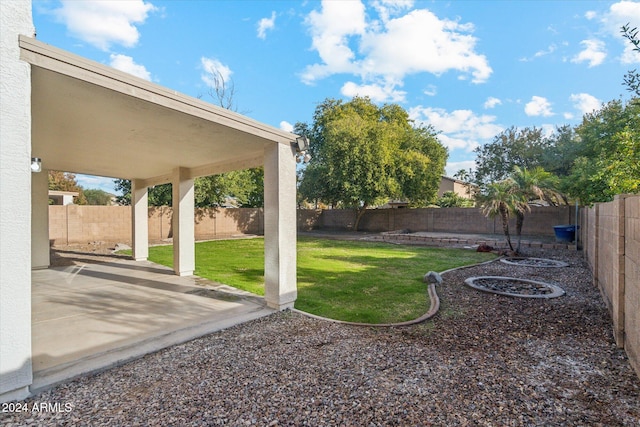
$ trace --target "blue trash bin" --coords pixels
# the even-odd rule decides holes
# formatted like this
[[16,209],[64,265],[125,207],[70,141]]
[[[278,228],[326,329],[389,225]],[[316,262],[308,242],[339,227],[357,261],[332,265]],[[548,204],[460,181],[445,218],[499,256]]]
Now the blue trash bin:
[[552,227],[554,228],[555,237],[557,242],[561,242],[570,243],[575,240],[575,234],[577,227],[574,225],[560,225]]

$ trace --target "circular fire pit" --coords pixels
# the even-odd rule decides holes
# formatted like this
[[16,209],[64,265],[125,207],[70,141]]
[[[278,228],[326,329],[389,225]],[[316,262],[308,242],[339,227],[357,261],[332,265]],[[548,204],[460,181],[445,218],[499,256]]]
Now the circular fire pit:
[[558,286],[542,282],[524,279],[500,276],[480,276],[476,277],[471,277],[465,280],[466,284],[473,288],[481,291],[510,296],[528,298],[553,298],[561,296],[565,294],[564,290]]
[[507,264],[512,265],[532,267],[555,268],[563,267],[567,267],[569,264],[565,262],[549,259],[540,258],[522,257],[509,257],[505,258],[501,258],[500,261]]

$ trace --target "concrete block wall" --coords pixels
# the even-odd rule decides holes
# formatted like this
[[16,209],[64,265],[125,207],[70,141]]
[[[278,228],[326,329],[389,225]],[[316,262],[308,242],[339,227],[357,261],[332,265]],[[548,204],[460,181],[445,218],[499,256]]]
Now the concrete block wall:
[[318,228],[319,220],[323,210],[299,209],[297,213],[297,226],[299,231],[309,231],[315,228]]
[[356,218],[356,214],[355,210],[341,209],[337,209],[333,210],[323,210],[318,221],[317,228],[328,230],[345,230],[352,229],[355,223]]
[[625,336],[624,347],[635,370],[640,377],[640,196],[630,197],[625,200],[625,253],[624,276],[625,287],[624,302],[624,314],[625,312],[624,324]]
[[131,207],[117,206],[87,206],[69,205],[63,206],[51,205],[49,209],[49,238],[53,245],[85,243],[96,241],[127,242],[131,240]]
[[195,231],[197,240],[203,240],[226,236],[231,236],[241,234],[251,234],[262,235],[264,232],[263,224],[264,222],[263,209],[240,208],[238,209],[210,208],[195,209]]
[[159,207],[149,207],[148,226],[148,236],[149,242],[159,242],[172,237],[172,221],[171,208],[166,206]]
[[[366,211],[361,220],[359,227],[361,231],[380,232],[407,229],[415,231],[465,233],[476,234],[502,234],[502,226],[500,218],[487,218],[478,208],[426,208],[422,209],[371,209]],[[526,215],[523,228],[523,235],[531,235],[554,236],[553,225],[575,224],[575,208],[571,206],[561,206],[559,207],[535,207]],[[317,223],[317,228],[333,230],[351,230],[355,222],[356,214],[355,210],[337,209],[323,211]],[[515,231],[515,220],[511,220],[510,228]]]
[[[425,209],[368,209],[361,220],[361,230],[375,232],[401,230],[488,234],[502,234],[502,226],[499,218],[487,218],[476,208],[448,208],[442,209],[429,208]],[[131,208],[127,206],[86,206],[70,205],[64,206],[50,205],[49,210],[49,233],[51,242],[56,245],[88,243],[94,241],[127,242],[131,241]],[[194,223],[196,240],[203,240],[240,234],[253,234],[262,235],[264,231],[264,214],[262,209],[244,208],[235,209],[213,208],[195,209]],[[329,230],[351,230],[355,224],[356,210],[337,209],[333,210],[298,210],[297,219],[298,230],[324,229]],[[545,207],[533,209],[526,217],[523,230],[524,235],[553,236],[553,225],[572,223],[574,209],[567,207]],[[150,243],[160,242],[172,237],[172,207],[149,207],[148,226]],[[509,225],[515,231],[515,221]]]
[[624,348],[635,371],[640,377],[640,195],[619,195],[611,202],[598,204],[585,210],[581,216],[581,237],[586,258],[593,273],[594,285],[598,287],[609,310],[612,320],[614,338],[619,347]]
[[[49,209],[49,240],[54,245],[63,245],[84,244],[95,241],[118,242],[131,242],[131,208],[127,206],[89,206],[69,205],[65,206],[51,205]],[[209,208],[195,210],[194,221],[195,236],[198,241],[242,234],[253,234],[262,235],[264,231],[264,218],[262,209],[243,208],[237,209],[220,209]],[[173,237],[172,222],[172,209],[168,207],[150,207],[148,219],[149,242],[157,243]],[[319,213],[306,215],[305,224],[310,221],[314,223]]]
[[599,258],[596,273],[599,285],[605,297],[605,301],[612,314],[614,336],[617,344],[622,348],[624,337],[624,272],[620,270],[624,268],[624,211],[623,198],[618,197],[613,202],[601,204],[599,208],[599,216],[597,229],[599,245],[598,250]]

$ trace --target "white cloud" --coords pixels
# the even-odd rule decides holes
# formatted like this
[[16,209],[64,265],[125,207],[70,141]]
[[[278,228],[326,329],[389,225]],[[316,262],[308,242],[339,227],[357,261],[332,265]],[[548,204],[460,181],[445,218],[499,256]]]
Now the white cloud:
[[564,114],[563,112],[563,117],[567,120],[571,120],[575,117],[573,113],[569,112],[565,112]]
[[635,51],[630,43],[624,48],[623,54],[619,57],[622,64],[640,64],[640,52]]
[[138,64],[134,62],[132,57],[120,54],[110,54],[110,66],[121,71],[126,72],[135,76],[146,80],[151,82],[151,76],[150,72],[146,69],[144,65]]
[[453,177],[458,171],[463,170],[468,171],[469,169],[474,170],[476,169],[475,160],[468,160],[466,161],[448,162],[445,167],[445,175],[449,177]]
[[387,102],[393,102],[397,103],[405,101],[406,93],[407,92],[396,90],[394,84],[367,84],[359,85],[350,81],[345,83],[341,89],[341,93],[346,97],[367,96],[374,102],[378,103]]
[[545,50],[543,50],[539,51],[534,54],[534,57],[540,57],[548,55],[556,51],[557,50],[557,46],[556,44],[552,44]]
[[379,1],[372,3],[380,19],[367,19],[369,15],[361,1],[338,2],[324,0],[320,11],[312,11],[306,19],[312,38],[312,48],[318,52],[321,62],[307,66],[302,76],[303,82],[311,84],[315,81],[337,73],[348,73],[361,77],[364,85],[382,82],[382,86],[401,85],[405,76],[420,73],[442,74],[448,71],[458,71],[464,79],[470,78],[475,84],[485,82],[493,72],[486,57],[475,52],[477,39],[470,34],[473,30],[473,25],[439,18],[427,9],[416,9],[402,15],[406,9],[412,6],[413,2]]
[[502,102],[500,99],[493,97],[489,97],[485,102],[483,106],[484,106],[485,109],[491,109],[497,106],[502,104]]
[[372,6],[376,11],[380,17],[383,22],[387,22],[392,15],[396,15],[400,13],[405,10],[410,9],[414,4],[414,0],[375,0],[372,2]]
[[270,18],[263,18],[258,22],[257,27],[257,36],[261,39],[265,39],[267,30],[273,30],[275,27],[276,14],[273,10]]
[[293,132],[294,128],[294,126],[290,123],[286,121],[281,121],[279,126],[281,130],[283,130],[287,132]]
[[473,27],[450,20],[441,20],[430,11],[424,9],[412,11],[406,15],[387,21],[384,32],[369,32],[363,37],[360,47],[361,52],[367,55],[360,68],[365,75],[380,74],[399,80],[408,74],[426,72],[439,75],[450,70],[457,70],[465,76],[470,74],[474,83],[482,83],[488,79],[492,71],[485,56],[476,54],[474,50],[477,39],[467,33]]
[[232,74],[233,73],[229,67],[223,64],[217,59],[213,58],[201,57],[201,64],[204,71],[201,76],[202,81],[209,87],[216,87],[216,78],[220,78],[227,83],[230,79]]
[[435,130],[441,132],[438,136],[439,140],[447,147],[451,150],[460,149],[471,151],[482,143],[491,139],[505,129],[502,126],[495,124],[496,117],[489,115],[477,115],[469,110],[456,110],[449,112],[443,109],[418,106],[409,109],[409,116],[419,124],[432,125]]
[[538,51],[530,58],[525,57],[520,59],[521,62],[528,62],[533,60],[533,59],[542,57],[553,53],[557,50],[558,46],[555,44],[550,44],[546,50],[542,50]]
[[532,100],[525,105],[525,113],[529,116],[541,116],[546,117],[554,115],[552,111],[550,102],[546,98],[537,96],[532,96]]
[[573,103],[575,109],[579,111],[583,115],[588,113],[592,113],[595,109],[596,110],[600,109],[602,102],[598,99],[590,94],[584,93],[580,93],[578,94],[571,94],[570,99]]
[[613,39],[618,41],[622,45],[624,50],[618,58],[622,64],[636,64],[640,63],[640,53],[633,51],[633,46],[625,38],[621,36],[621,26],[629,24],[630,28],[640,27],[640,3],[631,1],[620,1],[611,5],[608,11],[601,16],[600,21],[605,32],[609,34]]
[[429,96],[433,96],[437,95],[437,87],[434,85],[429,84],[427,87],[423,92],[425,95]]
[[594,11],[587,11],[585,14],[585,18],[588,20],[593,20],[595,17],[596,19],[597,13]]
[[602,15],[601,21],[608,33],[616,38],[620,38],[620,31],[622,26],[629,23],[631,28],[640,26],[640,3],[632,1],[620,1],[611,5],[608,12]]
[[355,56],[349,46],[348,40],[349,36],[364,34],[366,26],[365,19],[365,6],[359,1],[338,2],[334,1],[322,1],[322,12],[313,11],[308,15],[305,22],[310,28],[312,39],[312,48],[318,52],[323,63],[308,66],[302,77],[303,82],[309,83],[335,73],[350,72],[356,72],[357,68],[352,62]]
[[588,62],[590,68],[602,64],[607,55],[604,42],[596,39],[589,39],[579,42],[585,48],[570,60],[575,63]]
[[61,0],[62,6],[53,12],[57,19],[66,26],[71,35],[92,45],[102,50],[108,51],[113,43],[128,47],[132,47],[136,45],[139,39],[140,35],[136,26],[144,23],[150,13],[158,9],[150,3],[146,3],[142,0],[118,1],[99,1],[91,0],[79,1]]

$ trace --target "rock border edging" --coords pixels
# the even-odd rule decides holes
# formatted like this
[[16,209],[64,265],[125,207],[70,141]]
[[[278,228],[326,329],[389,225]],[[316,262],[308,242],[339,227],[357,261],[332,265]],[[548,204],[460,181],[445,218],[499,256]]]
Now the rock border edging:
[[[465,284],[474,289],[484,292],[518,298],[541,299],[547,299],[560,297],[565,295],[566,293],[563,289],[556,285],[549,283],[534,280],[504,276],[476,276],[465,279]],[[498,291],[486,288],[486,287],[475,285],[474,281],[478,279],[512,280],[540,285],[542,285],[552,290],[552,292],[548,294],[534,294],[532,295]]]

